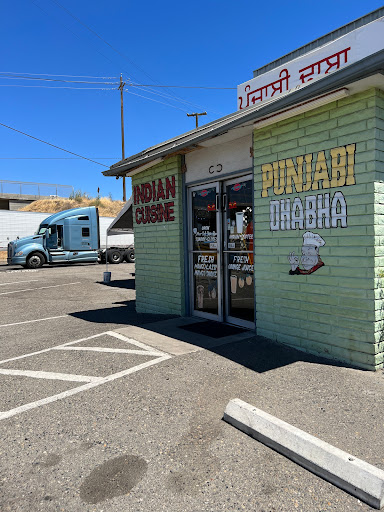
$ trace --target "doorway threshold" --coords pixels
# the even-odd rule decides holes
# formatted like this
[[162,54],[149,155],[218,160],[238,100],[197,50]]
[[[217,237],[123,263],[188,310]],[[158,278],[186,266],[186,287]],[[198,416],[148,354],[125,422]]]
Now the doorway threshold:
[[216,324],[220,325],[227,329],[225,336],[221,338],[210,336],[208,332],[200,333],[182,327],[197,324],[206,323],[206,320],[202,321],[193,317],[178,317],[172,319],[162,320],[152,323],[148,323],[142,326],[134,325],[129,325],[116,331],[128,337],[174,355],[180,355],[198,351],[203,349],[209,350],[222,345],[235,343],[256,337],[254,331],[241,328],[236,328],[236,333],[229,332],[227,328],[234,327],[227,324],[222,324],[212,321],[208,321],[216,326]]
[[179,326],[179,328],[192,332],[196,334],[200,334],[206,336],[217,339],[225,337],[245,333],[250,331],[244,328],[232,325],[214,321],[210,320],[204,320],[204,321],[189,323],[188,324]]

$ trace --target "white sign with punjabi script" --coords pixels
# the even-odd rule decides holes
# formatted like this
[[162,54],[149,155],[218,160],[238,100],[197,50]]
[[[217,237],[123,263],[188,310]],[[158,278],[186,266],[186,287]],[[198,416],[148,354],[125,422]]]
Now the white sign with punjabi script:
[[379,51],[384,49],[384,17],[382,17],[318,48],[238,86],[238,110],[254,106],[275,98],[284,93],[291,92],[312,81],[323,77]]

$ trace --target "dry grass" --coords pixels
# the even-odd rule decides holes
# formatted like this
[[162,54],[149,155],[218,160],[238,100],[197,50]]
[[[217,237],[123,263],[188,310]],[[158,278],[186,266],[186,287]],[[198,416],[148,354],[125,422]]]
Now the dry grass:
[[94,206],[98,207],[100,216],[105,217],[116,217],[124,205],[124,201],[114,201],[108,198],[98,198],[90,199],[86,197],[76,197],[73,199],[63,199],[65,198],[39,200],[28,205],[21,209],[21,211],[52,213],[56,213],[67,209],[90,206]]
[[4,251],[0,250],[0,262],[8,260],[7,259],[7,251]]

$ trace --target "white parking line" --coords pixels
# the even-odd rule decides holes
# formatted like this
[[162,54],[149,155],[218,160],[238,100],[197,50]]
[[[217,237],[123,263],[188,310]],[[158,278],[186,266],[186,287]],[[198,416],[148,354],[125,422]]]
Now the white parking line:
[[58,350],[65,351],[63,350],[72,351],[90,351],[108,353],[134,354],[137,355],[160,356],[159,352],[151,351],[151,352],[143,350],[134,350],[114,348],[98,347],[75,347],[72,346],[68,347],[55,348],[52,350]]
[[[151,346],[150,348],[146,345],[131,338],[126,337],[123,335],[119,333],[111,331],[107,331],[106,335],[107,334],[121,340],[133,345],[134,345],[145,350],[150,350],[154,351],[154,350]],[[155,350],[159,355],[164,354],[164,353],[159,350]]]
[[72,285],[76,284],[80,284],[82,282],[75,282],[71,283],[67,283],[58,285],[54,285],[36,288],[27,289],[11,291],[9,292],[4,292],[0,293],[0,295],[10,294],[23,292],[28,291],[34,291],[43,289],[54,288],[59,287]]
[[41,379],[58,380],[78,382],[98,382],[103,378],[91,376],[86,376],[70,374],[65,374],[52,372],[21,370],[4,369],[0,369],[0,374],[5,375],[18,376],[22,376]]
[[153,356],[156,358],[125,370],[103,377],[97,377],[58,373],[50,372],[4,369],[0,369],[0,375],[16,375],[28,377],[47,379],[86,382],[86,384],[79,386],[46,398],[25,404],[7,411],[0,412],[0,420],[8,418],[24,412],[65,398],[126,376],[156,364],[172,358],[172,356],[160,351],[154,351],[153,348],[137,341],[112,331],[108,331],[91,336],[46,349],[1,361],[0,364],[33,356],[39,354],[55,350],[65,350],[72,348],[73,345],[99,337],[108,335],[137,346],[144,350],[140,350],[111,349],[107,347],[73,347],[80,350],[89,350],[96,349],[97,352],[106,352],[129,353],[134,354],[139,353],[143,355]]
[[58,316],[44,318],[25,321],[15,323],[5,324],[0,324],[0,328],[3,327],[8,327],[13,326],[30,323],[38,322],[42,321],[51,320],[55,319],[68,317],[70,315],[62,315]]
[[47,352],[57,348],[71,345],[84,341],[98,337],[99,337],[108,333],[100,333],[102,334],[98,334],[85,338],[84,338],[63,344],[59,345],[53,347],[30,353],[0,361],[0,365],[11,361],[17,360]]
[[39,272],[39,270],[35,269],[18,269],[14,270],[6,270],[2,272],[9,274],[7,273],[18,273],[22,272],[24,273],[29,272],[27,273],[34,272]]
[[18,281],[6,283],[1,283],[0,286],[4,286],[9,285],[22,283],[35,282],[39,281],[37,280],[24,280],[22,281]]
[[96,382],[92,382],[66,391],[40,400],[26,404],[16,408],[0,413],[0,420],[6,419],[26,411],[63,399],[81,392],[86,391],[98,386],[115,380],[131,374],[171,358],[173,356],[167,355],[162,356],[162,357],[143,363],[142,364],[121,372],[107,376]]

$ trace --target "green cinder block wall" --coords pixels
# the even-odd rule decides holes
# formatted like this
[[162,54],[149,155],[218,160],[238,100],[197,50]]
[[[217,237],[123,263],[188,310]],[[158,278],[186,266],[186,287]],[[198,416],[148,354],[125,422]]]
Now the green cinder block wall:
[[136,294],[136,311],[142,313],[149,313],[185,315],[184,255],[183,250],[183,218],[181,156],[171,157],[156,165],[132,177],[132,188],[147,183],[157,182],[160,178],[165,187],[166,178],[175,176],[176,192],[175,197],[169,197],[165,202],[171,201],[174,203],[173,210],[174,222],[149,222],[144,224],[136,222],[136,210],[143,207],[156,205],[165,201],[150,201],[133,205],[134,234],[136,263],[135,268]]
[[[255,281],[257,333],[267,337],[307,351],[354,364],[371,370],[383,367],[384,333],[384,182],[384,94],[374,88],[364,92],[349,96],[314,110],[254,131],[255,217]],[[347,226],[327,227],[308,229],[297,224],[295,229],[283,229],[271,230],[270,202],[290,199],[291,206],[295,198],[300,198],[304,205],[306,196],[330,194],[330,201],[337,191],[344,195],[347,211]],[[280,181],[279,161],[290,159],[297,163],[296,157],[312,153],[314,159],[319,158],[319,152],[324,151],[326,163],[319,167],[319,172],[326,166],[330,175],[332,164],[332,149],[354,145],[354,183],[342,186],[332,186],[332,182],[318,180],[315,190],[300,191],[300,185],[282,193],[280,189],[290,181],[287,176]],[[303,244],[303,236],[307,231],[320,236],[325,244],[317,249],[324,265],[310,274],[290,275],[291,266],[288,257],[292,251],[300,258]],[[272,175],[262,172],[263,166],[274,162],[277,180],[275,190],[266,179]],[[313,163],[312,176],[314,180],[315,167]]]
[[379,90],[376,95],[376,119],[375,128],[376,132],[375,143],[375,158],[376,162],[375,169],[376,173],[375,178],[375,186],[374,190],[375,198],[374,206],[375,220],[374,230],[375,240],[375,336],[377,360],[378,367],[383,367],[384,335],[384,95],[383,91]]

